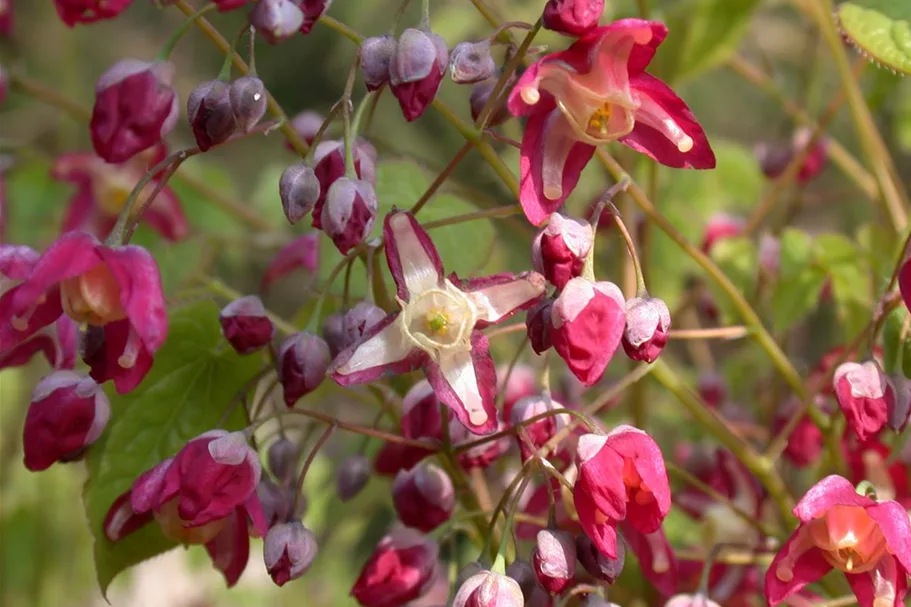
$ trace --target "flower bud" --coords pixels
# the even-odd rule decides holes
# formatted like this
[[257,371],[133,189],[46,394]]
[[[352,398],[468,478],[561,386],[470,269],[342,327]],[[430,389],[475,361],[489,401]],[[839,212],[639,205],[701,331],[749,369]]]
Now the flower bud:
[[517,582],[521,590],[526,601],[527,602],[535,589],[540,589],[536,573],[534,567],[526,561],[522,560],[515,560],[506,568],[506,575]]
[[439,546],[435,541],[412,529],[402,528],[393,531],[383,538],[377,546],[373,554],[363,568],[350,594],[364,607],[390,607],[394,605],[403,605],[423,595],[435,581],[439,567]]
[[552,594],[560,594],[573,584],[575,576],[576,552],[576,544],[573,535],[565,531],[545,529],[538,532],[532,561],[538,580],[545,589]]
[[299,6],[291,0],[259,0],[254,7],[249,16],[250,22],[268,43],[276,44],[290,37],[298,32],[304,23],[304,14]]
[[900,374],[896,374],[889,377],[891,383],[895,392],[894,404],[888,413],[888,424],[891,429],[897,432],[903,431],[908,422],[911,415],[911,381]]
[[605,0],[548,0],[543,12],[543,23],[545,28],[563,34],[577,36],[596,26],[604,10]]
[[[305,110],[297,114],[291,121],[291,126],[308,145],[312,145],[314,140],[322,125],[325,119],[323,115],[317,112],[309,110]],[[286,146],[293,150],[289,143]]]
[[[320,183],[320,195],[312,212],[312,226],[322,230],[321,215],[329,189],[334,182],[346,175],[345,158],[345,141],[335,140],[333,141],[323,141],[319,143],[313,153],[313,170]],[[372,145],[364,139],[358,139],[355,144],[353,153],[355,173],[359,179],[367,180],[371,184],[375,183],[376,172],[376,152]]]
[[833,382],[836,398],[850,427],[862,442],[879,433],[887,423],[889,413],[895,406],[895,391],[889,379],[882,371],[877,362],[872,360],[861,364],[850,362],[843,363],[835,371]]
[[442,422],[440,402],[431,386],[427,380],[421,380],[414,384],[405,395],[402,401],[401,427],[403,436],[410,439],[423,439],[442,440]]
[[316,389],[324,380],[331,358],[328,345],[323,339],[311,333],[304,331],[288,337],[281,345],[277,358],[278,376],[283,388],[285,404],[289,407],[293,407],[297,400]]
[[312,274],[319,268],[319,232],[310,232],[297,237],[288,243],[276,254],[263,274],[261,282],[261,290],[265,291],[276,281],[294,271],[301,268]]
[[120,61],[106,71],[97,81],[95,90],[96,96],[90,124],[91,137],[95,152],[107,162],[115,164],[121,163],[160,142],[175,126],[179,115],[178,96],[172,85],[175,68],[172,63],[165,61],[148,62],[132,59],[125,59]]
[[526,327],[529,340],[533,350],[538,354],[542,354],[551,348],[552,344],[550,332],[551,332],[551,317],[554,300],[550,298],[546,298],[528,310],[526,317]]
[[369,460],[364,455],[355,455],[347,458],[340,464],[337,473],[337,494],[341,501],[345,502],[351,499],[360,493],[370,479],[371,467]]
[[646,297],[634,297],[626,302],[626,326],[623,333],[622,344],[629,359],[651,363],[656,360],[667,343],[671,320],[668,307],[661,299]]
[[212,0],[214,4],[218,7],[218,12],[225,12],[233,10],[241,7],[248,3],[251,0]]
[[322,211],[320,221],[323,230],[332,240],[343,256],[368,236],[375,222],[378,208],[378,204],[373,186],[366,180],[343,177],[334,182],[330,187]]
[[359,63],[365,82],[366,87],[368,91],[376,90],[389,81],[390,64],[396,48],[396,40],[389,35],[366,38],[361,45]]
[[722,239],[740,236],[743,232],[745,222],[742,218],[723,213],[715,213],[708,221],[706,225],[701,246],[704,253],[709,254],[712,248],[716,242]]
[[[802,152],[809,143],[813,132],[807,128],[802,128],[795,131],[790,143],[783,145],[760,143],[755,146],[754,152],[763,173],[771,180],[780,177],[797,154]],[[796,183],[804,185],[814,179],[826,166],[828,159],[827,141],[822,137],[815,143],[813,148],[803,162],[796,177]]]
[[554,303],[551,312],[550,338],[555,349],[575,376],[586,386],[591,386],[602,377],[622,338],[626,322],[625,303],[619,287],[609,282],[594,282],[579,278],[573,278],[566,285]]
[[524,598],[518,583],[509,577],[489,571],[483,571],[466,580],[459,588],[452,603],[452,607],[524,607]]
[[[498,81],[498,78],[489,78],[489,79],[479,82],[473,86],[469,98],[470,110],[473,121],[477,122],[490,99]],[[492,127],[498,126],[509,120],[512,116],[505,104],[501,102],[496,110],[491,113],[487,121],[487,126]],[[514,81],[514,77],[507,84],[506,91]]]
[[391,90],[399,102],[405,119],[410,122],[422,115],[437,93],[448,63],[448,53],[445,41],[439,36],[431,32],[408,27],[399,38],[389,68]]
[[479,573],[486,571],[486,569],[477,561],[472,561],[463,567],[459,572],[455,581],[455,587],[458,588],[462,586],[462,584],[470,578]]
[[721,607],[718,603],[708,598],[705,594],[698,592],[694,594],[678,594],[672,597],[665,603],[664,607]]
[[286,168],[281,175],[279,183],[279,192],[285,216],[292,225],[298,222],[312,210],[320,196],[321,190],[321,185],[315,174],[313,169],[302,163],[296,163]]
[[300,455],[300,450],[296,444],[285,438],[281,438],[271,444],[267,453],[267,458],[270,469],[275,477],[283,482],[289,482],[295,475],[297,466]]
[[257,486],[256,494],[263,507],[264,517],[268,527],[287,522],[295,518],[303,516],[307,506],[307,501],[303,494],[298,497],[295,504],[296,487],[287,484],[279,485],[267,478],[262,478]]
[[311,30],[313,26],[331,5],[333,0],[302,0],[298,3],[304,16],[304,20],[300,28],[301,34],[308,34]]
[[576,551],[579,562],[590,575],[597,580],[605,581],[611,584],[618,578],[623,569],[625,561],[625,543],[619,540],[616,546],[617,558],[610,558],[601,553],[588,536],[583,533],[576,538]]
[[[97,21],[115,18],[131,4],[132,0],[53,0],[59,17],[67,26],[72,27],[79,23],[92,23]],[[0,1],[0,22],[4,17],[4,12],[12,9],[5,7],[3,0]]]
[[229,94],[230,102],[237,128],[244,132],[249,132],[257,125],[267,110],[267,97],[265,87],[262,80],[254,76],[242,76],[231,83]]
[[343,317],[342,327],[344,344],[345,349],[357,343],[368,330],[386,317],[387,315],[383,309],[368,301],[362,301],[357,303],[354,307],[346,312]]
[[249,295],[236,300],[230,303],[222,309],[219,319],[221,324],[222,332],[226,339],[239,354],[249,354],[267,346],[274,336],[275,329],[271,320],[267,317],[265,309],[259,297],[254,295]]
[[300,577],[308,570],[317,554],[318,547],[315,535],[299,521],[274,525],[265,537],[263,550],[265,566],[276,585],[282,586],[289,581]]
[[[499,438],[477,445],[459,454],[458,459],[459,463],[463,469],[468,470],[475,468],[487,468],[504,455],[510,448],[511,442],[507,435]],[[477,439],[477,435],[472,433],[452,416],[450,416],[450,432],[453,445],[457,447],[463,444],[472,442]],[[506,425],[499,419],[495,431],[500,432],[506,430]]]
[[110,406],[108,398],[99,385],[92,379],[67,370],[58,370],[41,379],[33,391],[24,426],[23,438],[25,467],[32,471],[45,470],[58,461],[71,461],[78,458],[86,448],[97,440],[105,428],[110,417]]
[[326,317],[323,323],[322,330],[322,338],[326,341],[333,359],[350,344],[347,343],[344,321],[345,313],[339,312]]
[[547,226],[537,234],[532,246],[532,257],[534,268],[559,289],[563,288],[570,279],[580,276],[587,257],[594,243],[594,234],[590,224],[573,218],[569,218],[559,213],[552,213]]
[[490,78],[496,70],[496,64],[490,53],[490,41],[485,39],[477,42],[463,42],[456,45],[450,55],[450,77],[456,84],[474,84]]
[[[526,460],[547,443],[558,431],[567,426],[570,420],[568,414],[555,414],[529,425],[525,425],[517,435],[522,459]],[[563,405],[548,396],[537,395],[520,399],[511,410],[510,424],[516,427],[541,414],[565,409]]]
[[229,94],[230,88],[229,84],[221,80],[210,80],[202,83],[196,87],[190,95],[187,102],[187,116],[197,144],[201,151],[205,151],[216,145],[224,142],[233,134],[236,128],[236,123]]
[[410,470],[402,470],[396,475],[392,489],[394,505],[399,518],[405,525],[426,532],[431,531],[450,518],[455,506],[455,495],[451,479],[441,468],[431,463],[420,463]]

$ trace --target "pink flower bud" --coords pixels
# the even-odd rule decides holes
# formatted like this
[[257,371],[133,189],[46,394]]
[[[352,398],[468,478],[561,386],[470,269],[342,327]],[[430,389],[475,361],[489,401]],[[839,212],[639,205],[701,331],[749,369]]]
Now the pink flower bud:
[[736,237],[741,235],[743,231],[745,223],[742,218],[723,213],[715,213],[708,221],[706,225],[701,246],[704,253],[709,254],[712,248],[716,242],[722,239]]
[[267,458],[270,470],[277,479],[285,483],[289,482],[294,478],[300,456],[300,449],[295,443],[285,438],[281,438],[271,444],[267,453]]
[[347,341],[344,326],[344,313],[339,312],[326,317],[323,323],[322,330],[322,338],[326,341],[333,359],[342,351],[350,345]]
[[310,567],[317,554],[318,547],[315,535],[299,521],[294,521],[276,525],[271,528],[265,538],[263,550],[265,566],[276,585],[282,586],[289,581],[301,577]]
[[474,84],[490,78],[496,70],[496,64],[490,52],[490,42],[486,39],[476,42],[463,42],[458,44],[453,48],[449,58],[450,76],[453,81],[458,84]]
[[195,88],[190,95],[187,102],[187,116],[198,147],[203,151],[227,140],[236,131],[236,123],[230,98],[230,87],[227,82],[220,80],[210,80],[202,83]]
[[219,318],[222,328],[222,332],[226,339],[239,354],[250,354],[268,345],[274,335],[275,329],[271,320],[267,317],[265,309],[259,297],[251,294],[229,303],[222,311]]
[[359,59],[359,64],[364,77],[366,87],[368,91],[376,90],[389,81],[389,72],[390,64],[396,48],[396,40],[389,35],[366,38],[361,45]]
[[594,243],[594,234],[590,224],[577,219],[567,217],[558,213],[553,213],[547,226],[538,233],[533,243],[532,256],[534,268],[559,289],[563,288],[570,279],[580,276],[587,257]]
[[[319,143],[313,153],[313,170],[320,184],[320,194],[312,212],[312,226],[322,230],[321,215],[329,189],[334,182],[345,176],[345,151],[344,142],[340,140],[333,141],[323,141]],[[365,140],[359,139],[354,146],[354,168],[359,179],[367,180],[371,184],[375,183],[376,152],[372,145]]]
[[656,360],[667,343],[671,322],[669,309],[662,300],[645,296],[632,298],[626,302],[626,326],[623,333],[622,344],[629,359],[651,363]]
[[565,531],[545,529],[538,532],[532,561],[539,581],[546,590],[554,595],[562,593],[573,584],[575,576],[576,552],[576,544],[573,535]]
[[448,53],[445,41],[439,36],[432,32],[408,28],[399,37],[389,69],[391,89],[398,100],[404,116],[409,122],[419,118],[433,100],[439,88],[448,63]]
[[286,168],[281,175],[279,183],[279,192],[285,216],[292,225],[298,222],[312,210],[320,197],[321,185],[315,174],[314,170],[303,163],[296,163]]
[[254,7],[249,16],[250,22],[268,43],[276,44],[296,34],[303,26],[305,17],[300,7],[291,0],[259,0]]
[[370,479],[371,467],[369,460],[364,455],[355,455],[349,457],[342,461],[337,471],[336,484],[337,482],[337,494],[341,501],[345,502],[348,501],[360,493]]
[[97,154],[109,163],[121,163],[160,142],[174,127],[179,116],[178,97],[172,86],[175,67],[169,62],[148,62],[132,59],[125,59],[120,61],[106,71],[96,83],[96,96],[90,124],[92,143]]
[[564,34],[577,36],[596,26],[604,10],[605,0],[549,0],[544,8],[543,21],[545,28]]
[[[529,425],[525,425],[517,435],[522,459],[526,460],[542,447],[560,430],[568,425],[570,419],[567,414],[557,414],[548,417]],[[515,427],[541,414],[564,409],[563,405],[546,396],[539,395],[524,398],[518,401],[511,411],[510,424]]]
[[297,400],[316,389],[324,380],[331,358],[329,347],[323,339],[311,333],[304,331],[288,337],[281,345],[277,358],[278,376],[283,388],[285,404],[289,407],[293,407]]
[[541,354],[550,349],[552,345],[551,336],[551,317],[554,300],[550,298],[546,298],[528,310],[526,317],[526,324],[527,334],[532,348],[537,354]]
[[895,391],[889,379],[882,371],[876,361],[868,361],[862,364],[847,362],[839,366],[835,371],[833,382],[836,398],[845,416],[849,426],[862,442],[878,434],[886,425],[890,411],[895,408]]
[[[489,79],[479,82],[473,86],[469,98],[470,110],[473,121],[477,122],[490,99],[497,84],[498,78],[489,78]],[[505,103],[500,103],[498,108],[492,112],[487,121],[487,126],[493,127],[501,125],[512,117]],[[514,83],[514,77],[508,81],[504,90],[508,91],[510,86]]]
[[[312,145],[314,139],[326,118],[316,111],[306,110],[299,113],[292,119],[291,124],[292,127],[308,145]],[[288,143],[289,148],[293,150]]]
[[[60,18],[67,26],[72,27],[78,23],[92,23],[97,21],[115,18],[129,6],[133,0],[54,0],[55,7]],[[0,8],[4,2],[0,0]],[[4,14],[0,14],[1,21]]]
[[308,34],[311,30],[313,26],[328,9],[334,0],[301,0],[299,4],[300,8],[304,15],[304,19],[299,31],[303,34]]
[[552,307],[550,338],[557,353],[562,357],[573,374],[586,386],[591,386],[602,377],[623,336],[626,320],[623,297],[619,287],[609,282],[594,282],[579,278],[573,278],[566,285]]
[[231,83],[229,95],[231,105],[237,128],[244,132],[250,132],[259,122],[267,110],[267,97],[264,82],[255,76],[242,76]]
[[393,531],[381,540],[373,554],[364,566],[359,577],[352,588],[351,595],[364,607],[389,607],[406,604],[424,594],[434,582],[439,568],[439,546],[435,541],[412,529],[402,528]]
[[592,541],[583,533],[576,538],[577,557],[580,563],[593,578],[613,584],[623,569],[625,561],[625,543],[618,541],[616,545],[617,558],[610,558],[601,553]]
[[330,186],[321,214],[320,222],[323,230],[331,239],[341,253],[346,254],[368,236],[375,222],[378,208],[376,196],[373,186],[366,180],[343,177],[338,179]]
[[110,407],[108,398],[98,384],[90,378],[65,370],[56,371],[40,380],[34,390],[26,417],[23,436],[25,467],[32,471],[45,470],[57,461],[70,461],[79,457],[86,448],[97,440],[107,425],[110,415]]
[[483,571],[465,581],[458,590],[452,603],[452,607],[524,607],[525,603],[519,584],[514,580],[506,576],[489,571]]
[[395,508],[400,520],[406,525],[427,532],[431,531],[450,518],[455,506],[455,495],[451,479],[442,469],[431,463],[420,463],[410,470],[401,470],[395,478],[392,489]]

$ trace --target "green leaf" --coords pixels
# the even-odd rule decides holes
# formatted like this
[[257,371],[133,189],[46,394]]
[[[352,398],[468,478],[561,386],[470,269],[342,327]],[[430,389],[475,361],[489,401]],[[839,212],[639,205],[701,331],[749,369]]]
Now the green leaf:
[[794,228],[787,228],[781,232],[780,243],[780,279],[786,281],[794,278],[802,273],[810,262],[812,257],[812,239],[805,231]]
[[872,61],[882,66],[905,73],[911,73],[911,3],[901,0],[856,0],[843,3],[837,8],[837,17],[843,34]]
[[[756,282],[758,275],[758,254],[754,243],[747,238],[741,237],[719,239],[713,246],[711,250],[711,256],[740,292],[748,295],[755,292]],[[712,287],[716,294],[715,300],[726,316],[734,313],[729,298],[722,294],[720,290]]]
[[901,306],[894,310],[886,317],[883,327],[882,337],[883,353],[883,364],[885,373],[890,375],[903,372],[906,377],[911,377],[904,368],[911,367],[911,340],[908,335],[902,340],[902,329],[908,318],[908,311]]
[[[89,474],[84,493],[85,509],[95,541],[94,552],[97,579],[103,594],[117,574],[133,565],[172,548],[175,544],[162,535],[157,525],[150,525],[116,543],[109,542],[104,535],[102,525],[107,511],[116,498],[128,490],[138,475],[175,453],[190,439],[216,427],[225,409],[244,384],[257,372],[260,362],[257,356],[240,357],[228,346],[221,335],[217,307],[211,302],[200,302],[176,310],[170,315],[168,340],[156,355],[153,367],[140,386],[128,395],[111,395],[112,419],[101,440],[90,450],[87,462]],[[225,424],[224,429],[241,429],[245,422],[239,408]]]
[[871,298],[871,274],[863,265],[863,257],[856,244],[842,234],[818,234],[813,243],[813,252],[815,265],[828,274],[832,285],[832,292],[840,327],[844,332],[846,339],[850,339],[866,326],[870,316]]
[[786,280],[780,280],[772,296],[771,303],[772,320],[773,330],[777,333],[781,333],[789,329],[802,319],[810,312],[816,308],[819,302],[819,294],[827,278],[825,273],[813,267],[805,267],[801,272]]

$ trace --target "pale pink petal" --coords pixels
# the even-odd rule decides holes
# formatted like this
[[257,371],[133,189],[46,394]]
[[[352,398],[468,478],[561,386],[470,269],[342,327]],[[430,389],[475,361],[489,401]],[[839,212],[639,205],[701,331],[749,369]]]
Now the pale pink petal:
[[829,475],[811,487],[799,501],[793,511],[796,516],[803,522],[808,522],[820,516],[834,506],[840,505],[861,507],[865,508],[872,505],[873,501],[870,498],[857,494],[852,483],[839,475]]
[[426,356],[422,351],[414,347],[407,340],[398,322],[399,314],[395,312],[370,328],[358,343],[341,352],[335,359],[326,373],[342,386],[370,382],[385,376],[409,372],[419,367]]
[[133,245],[118,247],[102,247],[98,250],[119,285],[121,302],[133,327],[150,353],[157,351],[164,342],[167,334],[167,314],[159,270],[156,262],[146,249]]
[[386,216],[384,224],[384,233],[387,262],[396,284],[398,298],[406,302],[413,295],[422,293],[438,286],[443,277],[443,269],[441,260],[435,246],[426,232],[411,214],[404,212],[392,212]]
[[773,607],[799,591],[807,585],[820,579],[832,568],[825,558],[822,551],[814,545],[806,528],[802,524],[779,550],[768,569],[765,578],[765,597],[770,606]]
[[470,298],[478,313],[479,327],[497,323],[507,318],[517,311],[527,309],[536,303],[543,295],[546,289],[545,278],[536,272],[525,272],[517,275],[507,273],[468,280],[462,283],[462,288],[470,293]]
[[439,363],[428,359],[424,366],[427,377],[438,398],[451,409],[461,423],[474,434],[487,434],[496,431],[498,425],[497,414],[495,407],[496,373],[494,365],[490,356],[487,338],[476,330],[472,335],[471,350],[452,353],[442,353]]
[[665,596],[670,596],[676,593],[678,589],[678,564],[673,550],[663,530],[659,528],[655,533],[643,534],[626,521],[621,524],[623,539],[638,559],[644,576],[650,582]]
[[858,604],[862,606],[883,607],[883,606],[900,607],[905,605],[904,599],[907,592],[907,576],[905,572],[899,570],[896,560],[892,555],[885,554],[873,571],[857,574],[844,574],[857,599]]

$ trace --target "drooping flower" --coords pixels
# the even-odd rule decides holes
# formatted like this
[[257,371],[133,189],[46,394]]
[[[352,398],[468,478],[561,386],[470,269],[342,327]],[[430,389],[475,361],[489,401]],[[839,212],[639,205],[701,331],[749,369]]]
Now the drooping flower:
[[409,470],[400,470],[395,478],[392,489],[393,502],[400,520],[406,525],[420,530],[426,533],[436,528],[450,518],[455,506],[455,493],[451,479],[444,470],[432,463],[421,463]]
[[589,223],[553,212],[546,227],[538,233],[533,243],[532,256],[534,267],[559,289],[563,288],[569,280],[581,275],[586,259],[594,243],[593,229]]
[[239,354],[249,354],[267,346],[274,336],[275,329],[271,320],[267,315],[259,296],[249,295],[233,301],[223,308],[219,316],[222,332],[226,339]]
[[439,547],[435,541],[412,529],[401,528],[394,530],[384,537],[377,546],[373,554],[364,566],[350,594],[364,607],[397,607],[421,596],[431,588],[440,567],[438,559]]
[[850,428],[862,442],[878,434],[886,425],[890,410],[894,409],[896,396],[891,382],[881,369],[876,361],[871,360],[861,364],[853,362],[842,363],[835,371],[833,382],[836,399],[844,414]]
[[652,363],[659,357],[668,340],[671,321],[669,309],[663,300],[647,296],[636,297],[626,301],[626,324],[621,342],[628,357],[634,360]]
[[446,42],[439,35],[424,29],[406,28],[397,41],[389,66],[389,77],[390,89],[398,101],[404,117],[409,123],[422,115],[436,95],[448,67],[449,56]]
[[765,578],[765,595],[768,602],[773,607],[834,569],[843,571],[861,607],[898,607],[904,604],[908,575],[911,571],[911,525],[906,509],[892,500],[877,501],[857,493],[849,481],[836,474],[825,478],[811,488],[798,503],[793,512],[801,522],[772,561]]
[[464,426],[474,433],[489,433],[497,428],[497,417],[494,404],[496,376],[486,337],[477,329],[503,320],[513,313],[534,303],[544,292],[544,278],[535,273],[505,274],[464,281],[445,278],[438,252],[427,234],[409,213],[393,212],[386,216],[384,228],[387,262],[397,286],[397,300],[401,308],[368,330],[360,341],[343,352],[333,362],[328,372],[341,385],[366,383],[386,375],[402,373],[422,367],[439,399],[449,407]]
[[91,23],[102,20],[115,18],[129,6],[133,0],[54,0],[55,7],[60,18],[67,26],[72,27],[79,23]]
[[545,529],[538,532],[532,559],[533,564],[539,582],[551,594],[560,594],[574,584],[577,555],[575,538],[567,531]]
[[666,25],[639,19],[624,19],[587,32],[567,50],[545,56],[526,70],[510,94],[509,109],[514,115],[528,117],[522,143],[520,164],[521,184],[520,202],[530,222],[538,226],[560,206],[575,187],[582,170],[591,158],[597,145],[618,141],[668,166],[680,168],[714,168],[715,158],[704,132],[684,102],[664,83],[644,71],[667,34]]
[[518,583],[510,577],[490,571],[485,570],[468,578],[458,589],[452,603],[452,607],[523,607],[525,603],[522,591]]
[[249,536],[263,537],[268,530],[262,505],[256,491],[261,475],[261,467],[256,452],[248,446],[244,434],[215,430],[203,434],[189,441],[179,452],[138,477],[130,490],[114,501],[102,525],[108,541],[117,542],[153,520],[159,524],[165,536],[181,544],[204,544],[214,564],[224,575],[229,587],[235,584],[246,566],[249,554]]
[[270,528],[264,542],[264,561],[268,572],[277,586],[282,586],[289,581],[300,577],[308,570],[316,556],[318,547],[315,535],[299,521],[293,521],[289,523],[281,523]]
[[156,262],[144,248],[133,245],[111,247],[102,244],[93,236],[83,232],[70,232],[63,235],[45,251],[29,270],[27,278],[4,294],[0,300],[0,354],[9,351],[64,314],[76,322],[87,324],[95,340],[82,355],[91,368],[91,376],[98,382],[113,380],[118,392],[125,393],[137,386],[152,365],[152,357],[164,342],[167,332],[167,318],[159,271]]
[[[131,192],[147,171],[166,157],[167,151],[164,144],[158,144],[119,164],[109,164],[93,153],[81,152],[65,154],[57,158],[51,168],[52,179],[76,185],[76,189],[64,218],[62,231],[84,230],[102,238],[108,235]],[[178,198],[169,185],[163,185],[152,203],[143,213],[142,220],[166,239],[176,241],[185,238],[189,232],[189,225]],[[133,209],[143,208],[148,198],[161,184],[153,177],[139,194]]]

